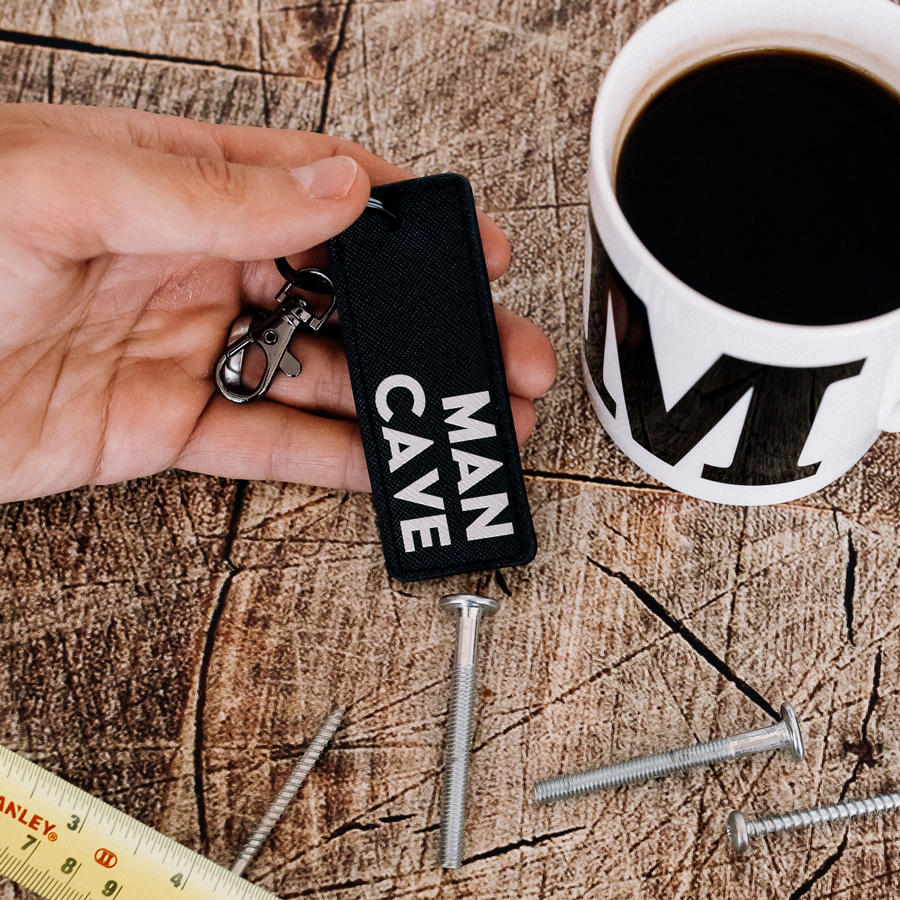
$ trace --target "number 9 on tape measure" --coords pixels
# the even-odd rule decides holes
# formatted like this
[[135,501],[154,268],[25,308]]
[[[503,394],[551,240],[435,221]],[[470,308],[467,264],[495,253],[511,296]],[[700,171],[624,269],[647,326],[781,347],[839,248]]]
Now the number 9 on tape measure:
[[0,874],[47,900],[92,900],[96,898],[155,900],[271,900],[274,896],[7,749],[0,746]]

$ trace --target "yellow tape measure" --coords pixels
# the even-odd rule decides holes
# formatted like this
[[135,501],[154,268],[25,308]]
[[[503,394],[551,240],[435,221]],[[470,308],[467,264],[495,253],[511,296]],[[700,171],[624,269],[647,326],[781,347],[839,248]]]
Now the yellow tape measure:
[[7,749],[0,746],[0,874],[47,900],[130,900],[135,897],[141,900],[271,900],[274,896]]

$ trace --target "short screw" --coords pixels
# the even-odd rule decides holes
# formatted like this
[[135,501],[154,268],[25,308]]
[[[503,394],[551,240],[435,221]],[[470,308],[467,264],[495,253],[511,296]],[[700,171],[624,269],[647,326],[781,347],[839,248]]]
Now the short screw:
[[749,849],[749,839],[760,835],[799,828],[805,826],[810,827],[841,819],[847,819],[864,815],[884,813],[900,807],[900,793],[890,793],[865,799],[848,801],[813,809],[804,809],[755,821],[746,821],[741,812],[733,811],[728,818],[727,833],[733,849],[737,852],[743,854]]
[[499,609],[498,601],[476,595],[455,594],[441,597],[439,608],[456,616],[457,622],[456,645],[453,667],[442,802],[440,845],[440,860],[442,868],[455,869],[461,866],[463,832],[468,771],[468,761],[473,727],[478,630],[481,617],[494,615]]
[[542,780],[535,783],[534,790],[536,802],[544,804],[572,798],[587,793],[651,779],[691,768],[739,758],[760,752],[775,750],[786,747],[795,760],[802,760],[804,751],[802,736],[796,716],[790,704],[785,702],[781,707],[781,721],[775,725],[707,743],[581,773]]
[[280,791],[272,802],[251,836],[240,852],[231,870],[235,875],[242,875],[260,847],[275,826],[341,723],[347,707],[342,706],[335,710],[327,719]]

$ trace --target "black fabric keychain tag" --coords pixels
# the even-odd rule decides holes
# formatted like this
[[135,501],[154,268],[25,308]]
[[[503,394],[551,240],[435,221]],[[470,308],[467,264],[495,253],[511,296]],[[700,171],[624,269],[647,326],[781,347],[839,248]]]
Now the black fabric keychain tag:
[[536,541],[525,491],[486,268],[471,189],[463,176],[445,174],[373,188],[369,207],[353,225],[328,243],[329,261],[387,568],[396,579],[410,581],[526,563],[536,555]]

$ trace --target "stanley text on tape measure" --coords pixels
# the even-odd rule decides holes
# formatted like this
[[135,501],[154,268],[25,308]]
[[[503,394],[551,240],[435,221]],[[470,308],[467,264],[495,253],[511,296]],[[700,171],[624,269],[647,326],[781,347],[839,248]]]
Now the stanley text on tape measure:
[[0,874],[47,900],[132,900],[224,900],[271,900],[274,896],[12,752],[0,746]]

